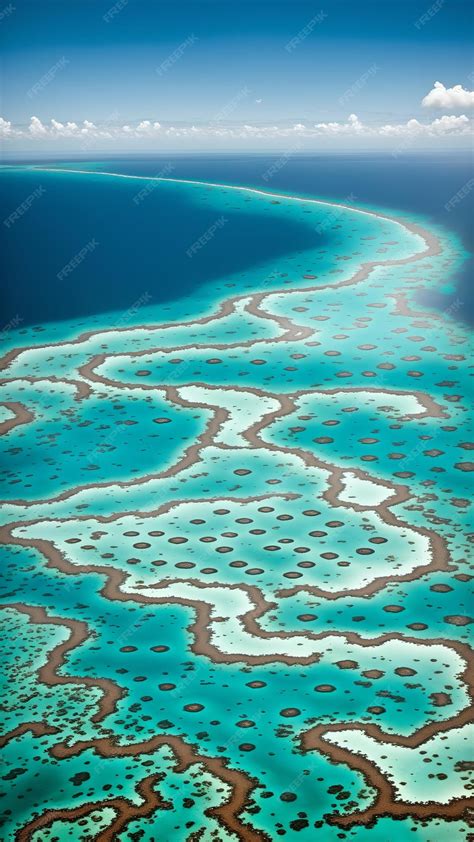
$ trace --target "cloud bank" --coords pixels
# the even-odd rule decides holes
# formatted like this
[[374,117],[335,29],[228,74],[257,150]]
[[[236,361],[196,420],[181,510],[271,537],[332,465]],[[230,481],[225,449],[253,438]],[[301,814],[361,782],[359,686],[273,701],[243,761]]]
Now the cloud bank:
[[36,116],[32,116],[27,127],[15,126],[9,121],[0,117],[0,137],[6,140],[22,140],[41,141],[63,139],[75,139],[81,149],[97,141],[109,142],[123,140],[132,141],[153,140],[158,148],[161,140],[177,138],[253,139],[306,138],[332,138],[337,137],[374,139],[392,137],[417,139],[462,136],[472,133],[473,120],[464,115],[445,115],[426,123],[413,119],[404,123],[377,125],[364,123],[356,114],[350,114],[346,121],[334,122],[279,124],[226,124],[213,122],[199,125],[187,124],[172,125],[144,119],[134,124],[98,125],[90,120],[61,122],[53,118],[46,124]]

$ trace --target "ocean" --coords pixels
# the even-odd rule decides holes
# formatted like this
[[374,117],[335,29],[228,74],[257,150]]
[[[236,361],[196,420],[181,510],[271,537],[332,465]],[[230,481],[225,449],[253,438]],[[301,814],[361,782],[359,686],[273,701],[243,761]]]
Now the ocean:
[[[16,315],[21,308],[26,322],[66,319],[74,312],[92,314],[129,306],[134,253],[141,253],[142,274],[153,282],[156,301],[177,295],[172,273],[180,271],[180,284],[192,290],[196,281],[189,276],[185,251],[202,222],[181,214],[177,195],[167,206],[167,212],[157,221],[150,209],[154,191],[149,192],[147,202],[133,199],[142,187],[138,183],[129,208],[125,201],[125,212],[110,197],[110,190],[100,197],[100,207],[90,208],[87,186],[78,184],[73,196],[57,184],[49,183],[48,195],[7,235],[3,227],[0,243],[10,281],[2,293],[5,313]],[[457,301],[456,316],[471,325],[474,319],[472,298],[474,190],[468,188],[472,178],[472,156],[468,153],[401,153],[397,156],[376,154],[305,155],[290,150],[279,155],[204,155],[139,155],[86,162],[85,168],[104,168],[115,172],[153,177],[162,173],[171,177],[248,186],[349,203],[386,208],[401,215],[414,213],[457,233],[469,254],[450,283],[420,293],[421,299],[443,311]],[[262,224],[257,237],[246,236],[247,247],[244,252],[237,248],[229,226],[202,256],[198,284],[216,270],[226,272],[238,261],[250,268],[261,260],[283,255],[287,235],[290,248],[306,248],[310,244],[301,229],[270,231]],[[69,292],[63,309],[63,295],[54,279],[62,261],[89,240],[92,228],[101,239],[109,276],[101,278],[98,290],[91,265],[81,274],[80,285],[95,287],[93,296]],[[17,174],[8,181],[4,172],[1,206],[2,219],[6,216],[42,184],[39,175],[23,185]],[[42,164],[77,167],[84,159],[59,161],[45,158]],[[125,225],[129,236],[118,243],[114,233]],[[47,313],[41,308],[47,304],[38,289],[43,288],[51,297]],[[50,227],[61,234],[50,248]],[[149,251],[150,237],[159,247],[164,241],[167,247]],[[20,246],[22,235],[30,244],[26,255]],[[74,225],[63,225],[71,212],[74,216]],[[175,214],[181,218],[177,226]],[[465,195],[455,198],[464,189]]]
[[144,156],[124,159],[11,162],[2,172],[2,248],[7,278],[2,321],[2,557],[4,788],[1,811],[7,839],[84,840],[228,839],[371,840],[466,840],[470,730],[469,568],[472,426],[469,406],[472,237],[468,162],[463,156],[306,156],[289,153],[281,156]]

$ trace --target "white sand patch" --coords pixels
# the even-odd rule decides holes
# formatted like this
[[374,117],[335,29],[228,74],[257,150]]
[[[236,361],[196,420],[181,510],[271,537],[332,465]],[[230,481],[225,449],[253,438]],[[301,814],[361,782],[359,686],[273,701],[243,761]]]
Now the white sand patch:
[[343,474],[342,479],[344,487],[338,496],[340,500],[349,504],[354,503],[372,508],[375,508],[393,496],[395,492],[389,488],[381,484],[375,483],[368,479],[361,479],[352,473],[348,472]]
[[[433,801],[444,805],[457,798],[465,798],[471,795],[468,777],[456,764],[471,759],[474,734],[474,729],[471,724],[464,727],[436,735],[417,748],[392,745],[386,742],[381,743],[361,731],[349,730],[324,734],[324,739],[356,754],[362,754],[378,767],[383,774],[396,788],[397,800],[409,802],[424,803]],[[440,773],[446,775],[445,779],[437,777]]]
[[242,437],[242,433],[252,425],[260,420],[266,413],[278,411],[280,404],[278,400],[265,397],[258,397],[249,392],[237,391],[230,389],[208,389],[204,387],[192,386],[186,386],[178,389],[180,395],[187,401],[207,404],[226,409],[230,414],[215,439],[215,444],[221,444],[231,447],[251,447],[250,443]]

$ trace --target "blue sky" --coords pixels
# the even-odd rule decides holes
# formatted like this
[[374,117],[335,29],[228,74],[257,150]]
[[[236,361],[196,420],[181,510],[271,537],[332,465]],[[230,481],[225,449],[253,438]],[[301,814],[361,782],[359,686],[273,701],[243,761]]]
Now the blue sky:
[[[26,148],[32,139],[45,145],[53,136],[27,130],[33,115],[46,127],[53,118],[58,124],[92,122],[96,127],[113,126],[113,142],[124,148],[136,144],[136,136],[121,129],[145,121],[159,124],[162,137],[170,126],[174,129],[173,143],[189,143],[175,133],[181,125],[196,128],[192,142],[208,147],[225,145],[225,136],[205,135],[201,127],[217,121],[223,127],[232,125],[231,144],[245,146],[246,138],[238,138],[238,129],[245,125],[312,126],[335,122],[345,124],[349,115],[355,113],[364,126],[399,125],[413,118],[426,123],[446,115],[469,115],[466,106],[423,108],[421,102],[438,80],[449,89],[459,84],[465,91],[473,89],[472,4],[463,0],[407,0],[373,2],[282,0],[120,0],[16,0],[9,4],[4,0],[0,13],[0,37],[2,44],[2,117],[12,125],[6,143]],[[271,146],[274,139],[268,130],[262,141]],[[336,132],[347,143],[351,132]],[[58,140],[64,143],[60,129],[54,129]],[[250,132],[253,146],[260,139]],[[73,128],[66,142],[72,145]]]

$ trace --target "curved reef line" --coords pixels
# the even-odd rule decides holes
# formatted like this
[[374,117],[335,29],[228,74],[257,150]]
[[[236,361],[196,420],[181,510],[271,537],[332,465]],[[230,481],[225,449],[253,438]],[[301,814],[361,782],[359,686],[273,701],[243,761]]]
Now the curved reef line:
[[[392,215],[369,209],[356,207],[344,203],[280,193],[241,185],[232,185],[205,181],[154,176],[145,176],[125,174],[95,170],[86,170],[67,168],[36,166],[32,167],[37,171],[71,173],[121,178],[133,180],[140,180],[184,184],[249,193],[265,197],[281,199],[306,204],[314,204],[324,206],[341,208],[357,214],[372,216],[387,220],[401,227],[405,227],[413,233],[432,245],[437,244],[437,238],[429,232],[428,233],[416,223],[400,219]],[[430,252],[431,255],[439,252]]]
[[[413,804],[396,801],[394,788],[371,762],[351,751],[333,745],[324,740],[324,735],[332,731],[361,730],[380,742],[416,748],[437,734],[461,727],[471,721],[473,709],[472,704],[446,720],[429,722],[408,736],[383,731],[377,724],[355,723],[319,724],[305,732],[301,738],[302,751],[317,750],[328,756],[335,763],[343,762],[363,774],[368,784],[377,790],[377,798],[372,806],[361,812],[344,815],[331,814],[327,817],[329,822],[342,826],[349,826],[356,823],[369,824],[382,815],[397,817],[413,816],[423,818],[438,816],[449,818],[463,817],[472,800],[461,799],[443,806],[433,802]],[[74,756],[89,748],[94,748],[103,756],[132,756],[155,749],[158,745],[169,744],[180,759],[176,769],[184,769],[195,762],[201,762],[213,773],[232,786],[232,798],[225,805],[211,809],[207,813],[217,815],[227,828],[238,832],[237,815],[247,802],[249,794],[255,785],[243,773],[227,769],[225,758],[207,758],[197,754],[183,743],[182,738],[171,735],[157,735],[142,743],[118,746],[112,737],[80,742],[71,745],[56,743],[49,752],[58,759]],[[386,633],[373,640],[365,640],[355,633],[326,632],[317,634],[310,633],[305,636],[317,641],[332,636],[343,637],[351,643],[368,647],[379,646],[389,640],[398,640],[426,646],[443,646],[453,649],[467,664],[460,677],[467,685],[472,699],[472,680],[474,676],[474,654],[468,645],[438,638],[423,641],[395,633]],[[165,602],[192,605],[196,611],[196,623],[189,628],[201,645],[190,647],[198,654],[204,654],[219,662],[227,663],[244,660],[248,663],[264,663],[281,661],[287,664],[308,663],[318,658],[298,659],[268,656],[245,659],[234,656],[228,659],[216,657],[216,651],[209,640],[210,610],[206,603],[165,597]],[[293,633],[277,632],[273,634],[262,631],[255,621],[272,607],[254,586],[246,586],[256,606],[241,619],[249,632],[260,637],[278,637],[287,639],[298,635]],[[30,838],[29,833],[65,815],[53,810],[34,820],[22,830],[28,835],[18,837],[19,842]],[[117,578],[111,575],[102,593],[109,598],[117,599],[120,592]],[[141,595],[133,595],[138,602],[159,603],[161,599]],[[34,723],[20,726],[9,737],[39,727]],[[30,613],[31,609],[14,604],[5,606]],[[57,729],[47,730],[43,726],[40,733],[52,733]],[[189,579],[197,587],[210,587]],[[51,622],[62,622],[52,617]],[[82,683],[83,679],[76,679],[76,683]],[[255,839],[265,839],[263,834]]]
[[[70,634],[67,640],[56,645],[49,653],[45,664],[38,669],[38,680],[48,686],[72,684],[82,685],[88,687],[97,687],[102,690],[103,696],[99,703],[99,710],[90,719],[94,722],[99,722],[109,714],[115,711],[118,701],[125,695],[125,691],[111,680],[107,679],[61,675],[58,670],[66,664],[68,653],[89,639],[91,633],[85,622],[59,617],[50,616],[43,607],[26,605],[22,603],[1,603],[0,610],[11,609],[27,615],[31,623],[49,624],[67,628]],[[34,730],[38,732],[39,725],[28,724],[27,730]]]
[[163,734],[154,736],[141,742],[122,745],[118,744],[114,736],[86,741],[80,741],[70,745],[63,743],[58,744],[51,749],[52,756],[59,759],[80,755],[84,751],[92,749],[102,757],[126,757],[146,753],[151,753],[161,746],[170,746],[177,759],[174,769],[178,773],[186,771],[194,764],[202,764],[206,770],[231,789],[231,796],[224,804],[209,808],[205,811],[206,815],[215,817],[226,830],[237,834],[239,839],[261,842],[269,842],[269,836],[244,823],[239,819],[239,815],[248,803],[250,795],[258,785],[258,781],[248,776],[242,771],[228,767],[229,761],[225,756],[210,757],[198,752],[195,746],[186,742],[182,735]]
[[6,420],[0,423],[0,435],[4,435],[19,426],[32,422],[36,416],[22,403],[18,401],[4,401],[0,403],[13,413],[13,417]]
[[[293,399],[308,394],[325,395],[372,393],[385,395],[414,396],[423,407],[425,411],[413,413],[416,418],[430,417],[439,418],[447,417],[443,409],[427,394],[416,390],[409,392],[393,388],[349,387],[322,389],[298,390],[286,393],[277,393],[251,387],[229,386],[216,386],[196,381],[175,386],[164,384],[125,384],[98,374],[95,370],[110,357],[100,353],[79,368],[80,375],[93,383],[119,389],[132,390],[136,389],[164,393],[167,400],[183,408],[199,408],[211,414],[205,430],[194,444],[188,447],[178,461],[166,469],[127,480],[117,480],[77,485],[49,498],[27,500],[19,498],[5,501],[9,504],[26,508],[63,501],[89,489],[115,487],[123,488],[144,484],[152,480],[167,478],[175,475],[200,461],[200,452],[209,446],[226,448],[224,445],[216,445],[214,441],[231,414],[229,410],[203,401],[193,401],[183,398],[179,393],[182,388],[195,387],[211,390],[249,393],[279,402],[281,409],[263,415],[262,419],[240,434],[247,439],[252,447],[282,452],[297,456],[306,462],[315,459],[311,466],[321,468],[330,473],[340,468],[301,449],[277,445],[257,437],[257,433],[277,419],[298,410]],[[362,478],[377,482],[370,475],[358,468],[349,469]],[[339,501],[337,505],[349,505]],[[409,413],[406,418],[412,417]]]
[[383,732],[378,725],[370,723],[350,723],[320,724],[306,732],[301,739],[301,747],[304,752],[317,751],[327,757],[334,764],[342,763],[361,774],[369,787],[375,789],[377,794],[373,803],[364,810],[345,814],[335,813],[327,814],[325,818],[331,824],[346,828],[355,825],[373,826],[377,819],[384,817],[399,819],[411,817],[425,820],[437,817],[448,820],[467,819],[474,806],[474,799],[469,797],[456,799],[445,804],[430,801],[416,802],[407,802],[397,799],[395,786],[386,778],[375,764],[356,750],[350,750],[329,742],[324,738],[327,734],[343,731],[361,731],[381,743],[417,748],[437,733],[471,722],[472,708],[465,710],[456,723],[440,729],[434,727],[435,723],[431,723],[408,737]]
[[29,842],[35,832],[49,827],[56,821],[73,821],[81,818],[96,810],[111,808],[116,812],[116,817],[110,825],[94,837],[95,842],[112,842],[117,839],[117,835],[126,829],[127,825],[134,820],[143,817],[147,818],[159,809],[172,809],[172,804],[163,800],[155,788],[156,784],[164,777],[159,774],[153,774],[140,781],[136,787],[136,792],[143,800],[139,806],[122,796],[90,802],[86,802],[75,807],[68,808],[50,809],[30,821],[16,833],[15,838],[16,842]]
[[[203,655],[215,663],[244,663],[252,665],[281,662],[289,665],[314,663],[320,659],[319,653],[305,656],[292,656],[273,654],[252,656],[244,653],[231,654],[220,651],[212,642],[212,624],[220,619],[212,617],[212,603],[202,600],[166,595],[167,587],[175,583],[191,585],[197,589],[206,590],[220,589],[241,590],[254,606],[238,618],[247,634],[266,640],[277,639],[307,639],[318,641],[333,637],[341,637],[353,644],[364,647],[377,647],[392,639],[419,645],[440,645],[452,650],[469,665],[462,675],[471,696],[474,679],[474,654],[467,644],[442,638],[424,639],[408,636],[396,632],[384,633],[373,638],[364,638],[355,632],[326,631],[317,633],[307,631],[302,632],[266,631],[257,622],[268,612],[276,607],[275,603],[267,601],[257,586],[240,583],[223,585],[218,583],[206,583],[193,579],[168,579],[149,584],[148,587],[163,590],[163,597],[150,596],[142,592],[124,590],[123,586],[132,575],[108,565],[76,564],[69,561],[52,541],[45,539],[23,538],[12,535],[15,527],[29,525],[21,522],[0,528],[1,541],[35,549],[47,559],[47,565],[65,574],[74,576],[84,573],[102,574],[106,581],[100,591],[101,595],[113,601],[134,602],[141,604],[178,604],[195,610],[195,621],[187,628],[194,640],[190,647],[195,654]],[[95,521],[108,522],[121,518],[120,514],[101,518],[96,516]],[[176,504],[176,500],[163,506],[167,510]],[[145,518],[156,513],[142,513]],[[220,497],[213,501],[232,499]],[[80,516],[81,520],[91,519],[87,516]]]
[[[91,748],[102,758],[125,757],[136,757],[141,754],[152,753],[162,746],[170,746],[177,760],[172,770],[178,773],[186,772],[193,764],[201,764],[208,772],[230,788],[231,795],[224,803],[204,810],[206,816],[215,818],[226,831],[237,834],[239,839],[255,842],[271,842],[268,836],[240,819],[240,814],[248,803],[252,791],[258,786],[258,782],[241,771],[228,766],[229,760],[224,757],[210,757],[198,753],[196,747],[187,743],[181,735],[164,734],[155,736],[142,742],[119,745],[113,736],[77,742],[71,745],[60,742],[50,749],[50,754],[56,759],[74,757]],[[99,808],[112,807],[118,811],[117,819],[95,839],[101,842],[113,842],[118,832],[122,830],[132,821],[141,816],[149,816],[158,809],[172,809],[172,805],[162,800],[160,795],[154,791],[154,786],[164,775],[154,774],[146,778],[138,784],[137,791],[145,801],[138,807],[123,796],[81,805],[77,808],[49,810],[29,822],[17,834],[17,842],[29,842],[34,831],[49,826],[58,819],[75,819]]]
[[44,722],[41,721],[37,722],[26,722],[19,725],[10,731],[0,736],[0,748],[4,747],[11,741],[29,732],[35,737],[39,737],[47,735],[51,735],[59,732],[59,728],[55,726],[51,726]]
[[[281,597],[290,596],[302,591],[324,598],[333,599],[350,596],[370,597],[392,581],[413,581],[428,573],[451,570],[450,559],[446,544],[442,537],[432,530],[403,522],[391,510],[392,506],[408,501],[411,497],[408,487],[374,477],[361,469],[350,466],[351,472],[360,479],[369,481],[388,489],[392,492],[389,499],[370,507],[340,499],[340,494],[344,486],[343,477],[348,468],[335,465],[305,449],[278,445],[261,437],[260,433],[279,418],[297,412],[296,400],[289,394],[277,394],[259,389],[240,387],[215,387],[200,383],[185,384],[212,390],[226,390],[254,394],[258,397],[270,398],[280,403],[280,408],[267,413],[240,433],[253,448],[282,453],[299,458],[308,469],[316,468],[328,474],[328,487],[322,496],[333,506],[358,511],[374,511],[386,525],[410,530],[427,539],[430,546],[431,560],[407,573],[376,577],[373,581],[361,587],[334,592],[307,585],[299,585],[280,590],[277,595]],[[206,429],[197,442],[186,450],[184,456],[173,466],[158,473],[123,481],[106,482],[74,487],[61,493],[55,497],[37,501],[11,500],[10,504],[27,508],[66,500],[89,488],[124,487],[139,485],[152,480],[171,476],[199,461],[202,448],[214,444],[215,438],[230,415],[229,411],[206,402],[185,400],[179,393],[179,389],[186,387],[150,386],[140,384],[135,388],[164,390],[167,398],[177,405],[184,407],[197,407],[211,413]],[[118,383],[97,374],[94,369],[103,362],[104,355],[100,355],[81,368],[81,373],[94,382],[112,386]],[[424,408],[424,413],[417,413],[418,417],[430,416],[443,417],[442,411],[431,398],[423,393],[415,393],[419,402]],[[371,392],[376,390],[362,388],[350,389],[300,390],[292,394],[297,398],[307,394],[337,394],[341,392]],[[391,394],[401,394],[392,389]]]
[[[71,379],[54,376],[39,376],[21,375],[20,377],[10,378],[0,378],[0,385],[7,385],[11,383],[26,382],[32,384],[44,382],[48,382],[57,385],[61,385],[65,384],[74,388],[76,393],[74,400],[80,401],[90,397],[92,390],[91,385],[84,380]],[[4,401],[3,405],[8,405]],[[0,363],[0,369],[2,368]]]

